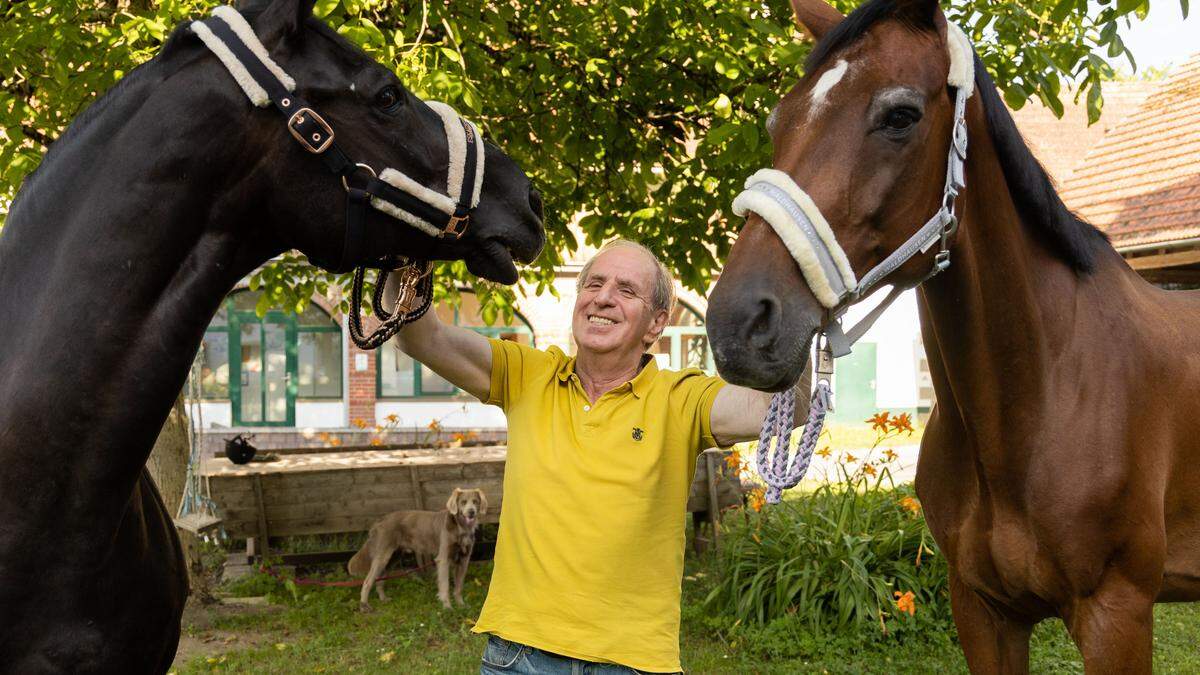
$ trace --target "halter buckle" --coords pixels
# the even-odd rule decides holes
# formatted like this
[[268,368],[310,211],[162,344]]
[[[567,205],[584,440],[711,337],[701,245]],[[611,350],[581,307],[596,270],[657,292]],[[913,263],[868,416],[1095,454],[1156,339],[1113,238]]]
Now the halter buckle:
[[453,214],[449,216],[449,220],[442,233],[442,237],[454,236],[455,239],[460,239],[466,231],[470,216],[469,215],[461,215]]
[[335,135],[331,127],[320,115],[310,108],[306,107],[297,111],[289,118],[287,126],[289,131],[298,142],[309,152],[315,154],[321,154],[332,144]]

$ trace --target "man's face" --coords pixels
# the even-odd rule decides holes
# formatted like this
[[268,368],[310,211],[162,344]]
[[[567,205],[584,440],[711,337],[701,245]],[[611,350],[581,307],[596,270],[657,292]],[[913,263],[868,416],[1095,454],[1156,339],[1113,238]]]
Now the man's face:
[[655,313],[652,309],[652,297],[655,275],[655,263],[642,251],[629,247],[617,247],[604,252],[595,259],[582,283],[575,303],[572,326],[574,337],[581,352],[605,353],[623,351],[638,355],[644,352],[645,344],[654,340],[661,332],[667,319],[665,310]]

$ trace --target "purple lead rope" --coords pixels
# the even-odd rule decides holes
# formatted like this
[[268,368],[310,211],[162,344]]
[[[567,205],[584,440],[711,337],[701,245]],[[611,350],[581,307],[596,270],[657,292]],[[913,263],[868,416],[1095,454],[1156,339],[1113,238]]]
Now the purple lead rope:
[[795,388],[773,395],[761,430],[757,452],[757,466],[759,474],[768,486],[765,495],[766,503],[776,504],[780,502],[783,490],[792,488],[799,484],[807,470],[831,403],[831,393],[828,378],[821,378],[813,392],[807,422],[796,449],[791,448],[791,432],[794,427],[795,401]]

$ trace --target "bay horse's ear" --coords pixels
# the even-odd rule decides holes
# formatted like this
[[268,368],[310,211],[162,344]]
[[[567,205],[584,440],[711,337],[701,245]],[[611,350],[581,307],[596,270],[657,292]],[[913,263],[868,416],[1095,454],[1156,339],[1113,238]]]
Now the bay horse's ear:
[[894,16],[911,25],[921,27],[933,29],[937,29],[937,21],[940,14],[940,6],[938,0],[897,0],[895,4],[895,11]]
[[844,19],[844,15],[824,0],[790,0],[796,21],[799,27],[818,41],[830,30]]
[[315,0],[248,0],[239,8],[245,12],[261,11],[259,18],[253,22],[257,33],[264,44],[271,45],[278,41],[298,34],[306,19],[312,15]]

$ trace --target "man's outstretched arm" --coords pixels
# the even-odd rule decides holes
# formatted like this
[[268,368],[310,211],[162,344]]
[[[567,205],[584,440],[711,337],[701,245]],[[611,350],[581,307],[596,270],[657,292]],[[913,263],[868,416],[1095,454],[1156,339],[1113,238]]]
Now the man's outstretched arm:
[[[401,330],[394,339],[402,351],[427,366],[443,378],[481,400],[486,401],[490,395],[492,360],[491,345],[485,337],[471,330],[442,323],[432,308],[424,316]],[[394,304],[397,292],[394,282],[396,276],[392,275],[385,288],[384,295],[385,307]]]
[[[735,385],[727,385],[716,395],[710,417],[710,423],[713,436],[723,446],[753,440],[757,440],[771,400],[771,394]],[[811,391],[812,368],[811,363],[804,370],[796,387],[796,397],[795,426],[802,426],[807,420]]]

